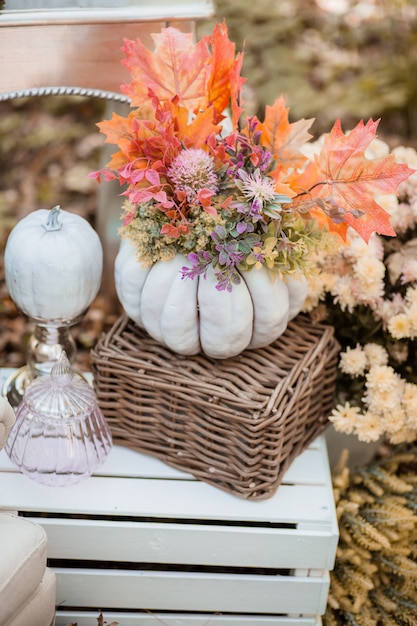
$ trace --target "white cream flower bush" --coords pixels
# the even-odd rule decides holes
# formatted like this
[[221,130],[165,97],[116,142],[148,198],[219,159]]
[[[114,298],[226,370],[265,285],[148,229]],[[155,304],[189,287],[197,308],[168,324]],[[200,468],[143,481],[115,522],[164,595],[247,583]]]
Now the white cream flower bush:
[[[333,324],[342,347],[339,364],[337,404],[330,417],[336,431],[356,435],[360,441],[371,442],[384,437],[393,445],[417,439],[417,172],[399,186],[398,195],[390,194],[376,199],[390,215],[390,220],[397,237],[388,237],[374,233],[367,244],[349,228],[347,244],[330,254],[324,251],[316,255],[316,274],[310,278],[308,297],[304,309],[316,320],[324,320]],[[385,142],[376,139],[369,146],[367,154],[371,159],[392,153],[396,161],[417,170],[417,151],[410,147],[399,146],[391,150]]]

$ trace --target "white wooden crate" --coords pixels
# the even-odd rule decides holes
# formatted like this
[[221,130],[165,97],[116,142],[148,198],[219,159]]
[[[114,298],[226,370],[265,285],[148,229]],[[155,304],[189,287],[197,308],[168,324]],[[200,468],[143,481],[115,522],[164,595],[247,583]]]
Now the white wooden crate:
[[293,462],[276,494],[270,499],[259,502],[248,502],[203,483],[152,458],[116,445],[105,463],[96,474],[78,485],[65,488],[51,488],[33,482],[16,470],[3,451],[0,455],[0,508],[18,511],[39,521],[47,530],[49,560],[57,575],[57,626],[77,622],[79,626],[96,626],[98,610],[102,609],[106,622],[118,621],[121,626],[155,626],[160,623],[175,626],[318,626],[326,605],[330,571],[334,563],[338,533],[324,436],[319,438]]

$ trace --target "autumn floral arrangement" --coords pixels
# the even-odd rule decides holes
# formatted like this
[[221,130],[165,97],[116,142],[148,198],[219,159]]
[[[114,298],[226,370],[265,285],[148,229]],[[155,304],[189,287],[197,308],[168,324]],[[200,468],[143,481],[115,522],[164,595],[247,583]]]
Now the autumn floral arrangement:
[[[372,442],[384,437],[392,444],[415,441],[417,434],[417,172],[398,187],[398,194],[389,194],[377,199],[390,216],[390,222],[398,236],[393,238],[373,233],[366,245],[351,228],[347,233],[347,244],[329,254],[317,253],[315,260],[318,271],[309,282],[309,292],[305,307],[316,320],[325,320],[333,324],[343,349],[339,363],[340,377],[339,381],[338,404],[330,417],[337,431],[356,435],[361,441]],[[386,158],[390,153],[395,160],[417,170],[417,152],[411,147],[398,146],[391,151],[385,142],[374,140],[366,150],[370,157]]]
[[289,121],[289,111],[282,97],[266,108],[263,119],[244,115],[242,91],[245,80],[240,76],[243,54],[236,54],[224,23],[217,24],[211,34],[194,43],[191,35],[169,27],[154,35],[154,50],[147,49],[140,40],[123,40],[124,63],[132,77],[132,83],[122,86],[122,91],[130,97],[132,109],[127,118],[113,113],[112,119],[97,124],[107,141],[119,147],[107,166],[91,176],[120,182],[124,196],[122,238],[128,238],[136,248],[138,261],[144,266],[171,259],[177,252],[187,257],[181,273],[185,280],[204,274],[209,266],[216,270],[217,289],[231,291],[241,280],[241,272],[266,267],[280,278],[313,270],[312,253],[344,242],[349,227],[367,242],[374,231],[391,237],[395,234],[388,212],[374,200],[374,195],[395,192],[399,184],[412,173],[406,164],[396,163],[392,154],[369,161],[363,153],[376,134],[377,122],[360,123],[345,135],[338,120],[324,140],[319,153],[310,158],[303,151],[311,136],[308,132],[313,120]]

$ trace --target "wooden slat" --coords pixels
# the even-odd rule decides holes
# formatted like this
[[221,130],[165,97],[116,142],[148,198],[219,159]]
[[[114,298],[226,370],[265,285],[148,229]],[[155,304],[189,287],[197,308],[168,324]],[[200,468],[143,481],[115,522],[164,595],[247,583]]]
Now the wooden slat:
[[101,607],[104,613],[106,607],[130,609],[148,608],[152,610],[259,613],[271,613],[311,615],[322,615],[325,611],[329,582],[327,573],[321,578],[235,574],[208,574],[196,572],[175,572],[100,570],[54,568],[57,575],[57,602],[61,606]]
[[[169,466],[157,459],[148,455],[140,454],[130,449],[118,445],[114,445],[109,456],[101,467],[96,470],[95,475],[100,476],[105,476],[139,478],[156,478],[182,480],[197,480],[193,476]],[[319,444],[324,438],[320,436],[315,443],[315,447],[311,446],[295,459],[287,471],[283,480],[283,484],[307,484],[324,485],[327,481],[326,467],[327,461],[325,452]],[[17,471],[16,467],[3,454],[0,458],[0,471]]]
[[46,530],[48,537],[48,557],[55,559],[77,559],[145,563],[158,563],[277,568],[301,568],[332,569],[336,547],[335,538],[329,532],[279,528],[266,528],[166,523],[68,519],[35,518]]
[[[271,616],[253,615],[249,616],[237,615],[194,615],[163,613],[154,613],[150,615],[139,613],[123,613],[111,611],[102,615],[108,624],[114,621],[119,622],[120,626],[323,626],[319,616],[292,618],[279,616]],[[76,623],[82,626],[97,626],[97,612],[75,611],[58,611],[55,626],[66,626],[70,623]]]
[[[167,465],[158,459],[151,456],[138,453],[128,448],[118,445],[114,445],[108,457],[101,467],[96,470],[95,475],[100,476],[126,477],[133,478],[171,479],[176,480],[189,480],[196,481],[197,479],[188,473],[182,472],[174,468]],[[0,453],[0,471],[13,472],[20,472],[7,457],[6,455]]]
[[[147,455],[143,455],[115,444],[106,462],[96,471],[96,475],[119,476],[163,478],[169,478],[195,480],[191,475],[171,468],[157,459]],[[283,483],[288,484],[325,484],[327,479],[326,472],[327,459],[322,446],[317,442],[316,447],[311,447],[295,459],[287,471]]]
[[334,505],[331,501],[332,494],[325,485],[313,485],[281,486],[273,497],[264,501],[257,502],[243,500],[209,485],[195,481],[177,481],[100,477],[94,476],[75,486],[59,488],[48,487],[37,483],[19,473],[3,473],[0,483],[0,507],[22,511],[74,513],[100,516],[107,515],[180,519],[204,519],[280,523],[297,523],[306,527],[331,530],[334,526]]

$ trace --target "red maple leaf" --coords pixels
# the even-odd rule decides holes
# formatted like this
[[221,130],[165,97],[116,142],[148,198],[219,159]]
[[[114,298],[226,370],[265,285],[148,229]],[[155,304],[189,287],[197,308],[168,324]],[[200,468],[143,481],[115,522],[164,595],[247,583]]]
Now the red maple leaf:
[[320,153],[307,166],[302,174],[293,178],[291,183],[299,192],[299,201],[319,199],[315,209],[320,212],[324,204],[334,207],[335,212],[340,211],[340,216],[344,223],[340,227],[329,224],[332,230],[338,230],[343,235],[347,225],[351,226],[367,242],[372,232],[395,236],[395,232],[390,223],[390,216],[374,199],[376,195],[396,193],[400,183],[406,180],[414,171],[404,164],[397,164],[392,155],[371,160],[366,158],[364,152],[375,136],[379,120],[374,122],[371,118],[366,125],[362,121],[348,134],[343,133],[340,120],[336,121],[330,133],[326,136]]

